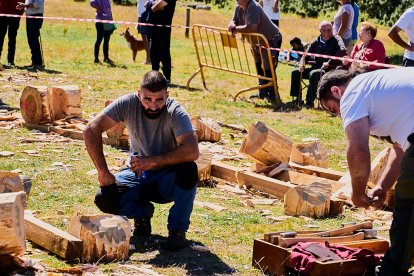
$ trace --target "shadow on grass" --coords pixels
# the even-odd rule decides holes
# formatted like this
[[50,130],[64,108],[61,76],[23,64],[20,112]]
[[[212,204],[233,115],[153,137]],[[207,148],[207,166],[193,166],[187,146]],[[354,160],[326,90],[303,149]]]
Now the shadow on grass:
[[209,251],[202,251],[194,250],[191,246],[197,246],[203,248],[203,244],[192,240],[188,240],[190,246],[178,251],[169,251],[164,248],[166,243],[167,238],[159,235],[153,235],[144,241],[134,241],[136,248],[135,253],[141,253],[141,254],[153,252],[155,256],[151,254],[145,254],[146,256],[151,255],[147,260],[146,258],[146,263],[155,267],[166,268],[176,267],[187,270],[186,275],[205,275],[230,274],[235,273],[235,270],[222,261],[217,255]]

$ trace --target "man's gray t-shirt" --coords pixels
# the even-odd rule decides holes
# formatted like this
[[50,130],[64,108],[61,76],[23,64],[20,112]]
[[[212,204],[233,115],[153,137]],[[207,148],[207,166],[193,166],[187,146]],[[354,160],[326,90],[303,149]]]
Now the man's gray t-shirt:
[[263,34],[266,38],[269,41],[276,38],[280,33],[278,28],[268,17],[265,13],[260,5],[254,0],[250,0],[249,4],[247,6],[245,11],[239,6],[237,5],[233,16],[233,20],[236,26],[241,26],[245,25],[258,24],[257,33]]
[[129,133],[130,139],[130,152],[136,152],[141,156],[151,156],[163,154],[171,151],[177,147],[176,137],[188,132],[194,131],[188,114],[184,108],[178,104],[175,100],[168,98],[166,102],[166,108],[158,118],[154,119],[147,118],[143,112],[143,107],[137,95],[138,94],[129,94],[119,98],[106,107],[103,112],[117,122],[124,122]]

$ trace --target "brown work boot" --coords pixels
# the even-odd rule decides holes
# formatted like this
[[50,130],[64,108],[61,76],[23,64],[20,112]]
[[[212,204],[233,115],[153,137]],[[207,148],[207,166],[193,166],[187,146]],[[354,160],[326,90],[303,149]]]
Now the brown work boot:
[[187,245],[186,235],[186,231],[180,230],[169,230],[169,234],[167,240],[165,248],[167,250],[173,251],[177,251],[185,248],[188,244]]

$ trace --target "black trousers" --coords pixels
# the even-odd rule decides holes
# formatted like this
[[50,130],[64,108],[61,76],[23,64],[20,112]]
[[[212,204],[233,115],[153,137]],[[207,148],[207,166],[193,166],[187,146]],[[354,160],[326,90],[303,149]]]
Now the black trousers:
[[4,39],[7,32],[8,34],[8,52],[7,59],[8,63],[14,63],[15,52],[16,48],[16,42],[17,32],[19,28],[20,22],[20,18],[4,17],[0,17],[0,57],[2,52],[4,41]]
[[[32,60],[32,64],[34,65],[38,65],[42,66],[43,64],[42,54],[41,50],[40,41],[40,30],[42,26],[43,22],[43,19],[33,18],[27,18],[26,21],[26,30],[28,42],[29,46],[31,50]],[[43,16],[43,14],[35,14],[32,16]]]
[[403,61],[403,66],[406,67],[414,67],[414,60],[406,58],[404,58]]
[[152,70],[159,71],[160,67],[160,63],[162,63],[162,70],[164,75],[167,80],[171,80],[171,56],[170,52],[171,32],[171,28],[161,27],[153,27],[151,31],[150,37],[151,41],[150,50],[150,55],[152,66]]
[[94,47],[94,55],[95,59],[99,59],[99,54],[100,46],[103,39],[103,51],[104,57],[105,59],[109,59],[109,44],[110,38],[112,34],[112,31],[106,31],[105,32],[103,23],[95,23],[95,24],[97,35],[96,41]]
[[[306,96],[306,103],[311,104],[313,104],[316,98],[317,88],[319,81],[321,77],[324,73],[324,71],[320,69],[305,68],[302,74],[302,78],[305,79],[309,79],[309,84]],[[292,71],[291,76],[291,85],[290,96],[294,97],[298,97],[299,92],[300,88],[300,70],[296,69]]]

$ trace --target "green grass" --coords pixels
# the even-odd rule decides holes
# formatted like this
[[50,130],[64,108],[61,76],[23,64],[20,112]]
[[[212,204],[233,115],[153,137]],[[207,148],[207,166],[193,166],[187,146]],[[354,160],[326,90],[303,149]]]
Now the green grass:
[[[253,238],[260,238],[266,232],[282,230],[304,229],[309,222],[302,218],[290,218],[282,222],[271,222],[261,215],[260,209],[270,210],[273,216],[283,216],[283,204],[250,208],[244,207],[239,196],[232,196],[214,188],[198,188],[197,200],[215,203],[227,207],[225,211],[218,213],[195,206],[188,237],[191,241],[208,247],[210,252],[197,252],[189,249],[178,253],[169,253],[161,250],[160,245],[167,234],[166,222],[170,205],[157,205],[153,221],[153,233],[157,234],[150,243],[131,256],[131,265],[151,264],[156,271],[169,275],[196,274],[201,275],[224,274],[260,275],[261,271],[251,267],[251,261]],[[95,37],[94,23],[70,23],[58,21],[45,21],[41,32],[47,71],[43,72],[30,72],[21,67],[1,72],[2,84],[0,91],[0,98],[13,106],[18,106],[21,90],[28,85],[51,85],[74,84],[82,88],[82,107],[85,119],[102,109],[106,100],[137,91],[142,75],[151,68],[142,64],[144,53],[138,53],[137,62],[133,64],[130,50],[126,46],[123,38],[114,32],[110,42],[110,56],[116,63],[115,67],[94,65],[93,60],[93,48]],[[196,90],[188,91],[184,88],[188,79],[198,67],[192,40],[184,38],[184,29],[173,29],[172,36],[173,83],[180,86],[171,89],[170,95],[184,105],[192,116],[200,115],[231,124],[238,124],[247,127],[258,120],[291,137],[296,143],[307,137],[319,138],[328,151],[330,168],[346,171],[345,151],[346,145],[340,119],[316,110],[304,110],[288,112],[274,112],[261,102],[257,107],[246,101],[232,101],[232,94],[245,87],[255,85],[256,79],[210,69],[205,70],[206,83],[211,92],[202,90],[201,76],[197,76],[191,84]],[[90,177],[86,173],[94,168],[82,142],[34,144],[21,144],[18,138],[31,136],[30,131],[24,128],[18,128],[11,130],[0,130],[1,151],[15,151],[15,156],[0,159],[0,170],[20,169],[33,180],[28,209],[34,210],[38,217],[66,231],[71,217],[77,213],[91,214],[99,212],[93,203],[97,182],[96,175]],[[287,48],[290,38],[297,35],[308,42],[317,35],[318,19],[302,19],[296,16],[282,15],[281,30],[284,36],[283,47]],[[69,0],[51,0],[46,3],[46,16],[92,18],[95,14],[87,2],[76,2]],[[191,10],[191,24],[197,23],[225,27],[233,11],[226,9],[219,10],[213,7],[212,11]],[[25,35],[25,21],[22,19],[18,37],[16,64],[20,66],[30,63],[30,54]],[[292,67],[280,64],[277,70],[280,91],[283,101],[289,101],[290,73]],[[30,257],[40,259],[50,267],[61,267],[77,265],[35,249]],[[114,6],[114,20],[136,21],[135,7]],[[339,226],[341,222],[352,220],[347,212],[344,216],[310,222],[319,225],[322,230]],[[384,42],[389,55],[401,55],[402,50],[386,37],[386,29],[380,27],[378,37]],[[114,148],[104,146],[109,165],[116,165],[116,159],[127,155]],[[225,129],[223,136],[230,147],[237,148],[236,143],[243,137],[238,133]],[[185,7],[177,6],[173,25],[185,25]],[[129,270],[118,267],[117,263],[99,264],[99,268],[105,273]],[[66,170],[47,171],[54,161],[74,165]],[[371,140],[373,157],[387,145]],[[22,150],[37,149],[42,156],[36,157],[25,155]],[[222,200],[217,196],[227,196],[229,200]],[[117,32],[123,30],[126,26],[119,26]],[[2,52],[6,53],[7,39]],[[236,139],[232,139],[229,134],[236,134]],[[24,82],[17,81],[24,76]],[[1,61],[5,63],[5,53]]]

